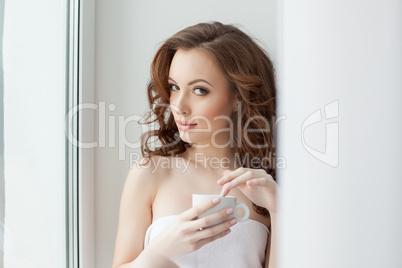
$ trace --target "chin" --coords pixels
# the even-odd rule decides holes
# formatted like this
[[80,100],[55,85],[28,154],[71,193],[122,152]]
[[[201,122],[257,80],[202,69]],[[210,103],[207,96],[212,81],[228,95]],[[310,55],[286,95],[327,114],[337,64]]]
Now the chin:
[[185,141],[183,142],[191,143],[189,140],[188,133],[184,132],[183,132],[179,130],[179,132],[181,140]]
[[205,137],[198,137],[201,136],[196,134],[196,133],[187,132],[183,132],[179,131],[181,140],[183,140],[185,142],[192,144],[198,144],[202,141],[205,141]]

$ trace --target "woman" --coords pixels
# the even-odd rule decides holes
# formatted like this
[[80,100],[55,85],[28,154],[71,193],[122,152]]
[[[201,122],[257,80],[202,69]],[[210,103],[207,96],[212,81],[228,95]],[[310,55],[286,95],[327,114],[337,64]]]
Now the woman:
[[[215,22],[198,24],[180,31],[166,41],[157,52],[151,66],[151,81],[148,86],[148,95],[151,111],[147,124],[158,122],[157,129],[144,134],[142,152],[145,157],[130,169],[122,194],[118,231],[116,241],[113,267],[157,267],[155,263],[161,262],[172,267],[276,267],[276,190],[274,159],[275,151],[273,135],[275,111],[275,83],[273,66],[267,55],[251,38],[234,26]],[[191,197],[193,193],[237,196],[238,201],[250,207],[250,219],[240,224],[233,218],[208,228],[203,228],[225,219],[233,213],[233,209],[224,209],[201,219],[197,217],[220,202],[219,196],[191,208]]]

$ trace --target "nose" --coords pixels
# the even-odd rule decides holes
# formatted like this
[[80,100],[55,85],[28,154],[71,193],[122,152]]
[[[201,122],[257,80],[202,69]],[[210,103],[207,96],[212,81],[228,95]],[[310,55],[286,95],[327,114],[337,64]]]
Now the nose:
[[175,92],[171,94],[170,101],[172,111],[178,115],[187,115],[190,113],[189,104],[189,96],[187,96],[187,93],[183,91]]

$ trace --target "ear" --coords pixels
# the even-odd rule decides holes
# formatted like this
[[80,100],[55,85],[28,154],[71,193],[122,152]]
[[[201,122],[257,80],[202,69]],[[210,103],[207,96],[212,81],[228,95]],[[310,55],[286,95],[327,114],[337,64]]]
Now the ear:
[[233,111],[238,111],[241,104],[241,100],[240,100],[236,97],[234,98],[233,107]]

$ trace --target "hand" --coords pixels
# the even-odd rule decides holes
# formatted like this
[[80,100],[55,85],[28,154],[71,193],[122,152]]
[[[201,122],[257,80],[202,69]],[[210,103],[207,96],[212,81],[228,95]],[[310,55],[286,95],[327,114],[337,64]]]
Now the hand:
[[217,181],[218,184],[223,186],[221,196],[226,196],[232,188],[238,187],[244,195],[255,204],[262,207],[266,208],[270,213],[274,213],[277,211],[276,206],[276,196],[278,189],[277,183],[274,180],[272,176],[268,174],[262,169],[239,168],[233,171],[229,170],[225,170],[221,179]]
[[143,252],[148,251],[169,258],[173,257],[173,256],[186,254],[192,252],[213,241],[230,233],[230,227],[237,223],[236,217],[213,226],[203,229],[202,228],[206,226],[212,225],[226,218],[233,213],[233,208],[226,208],[202,218],[198,219],[196,218],[209,209],[220,203],[220,198],[216,196],[216,198],[208,200],[182,213],[174,223],[169,226],[156,237],[151,242]]

